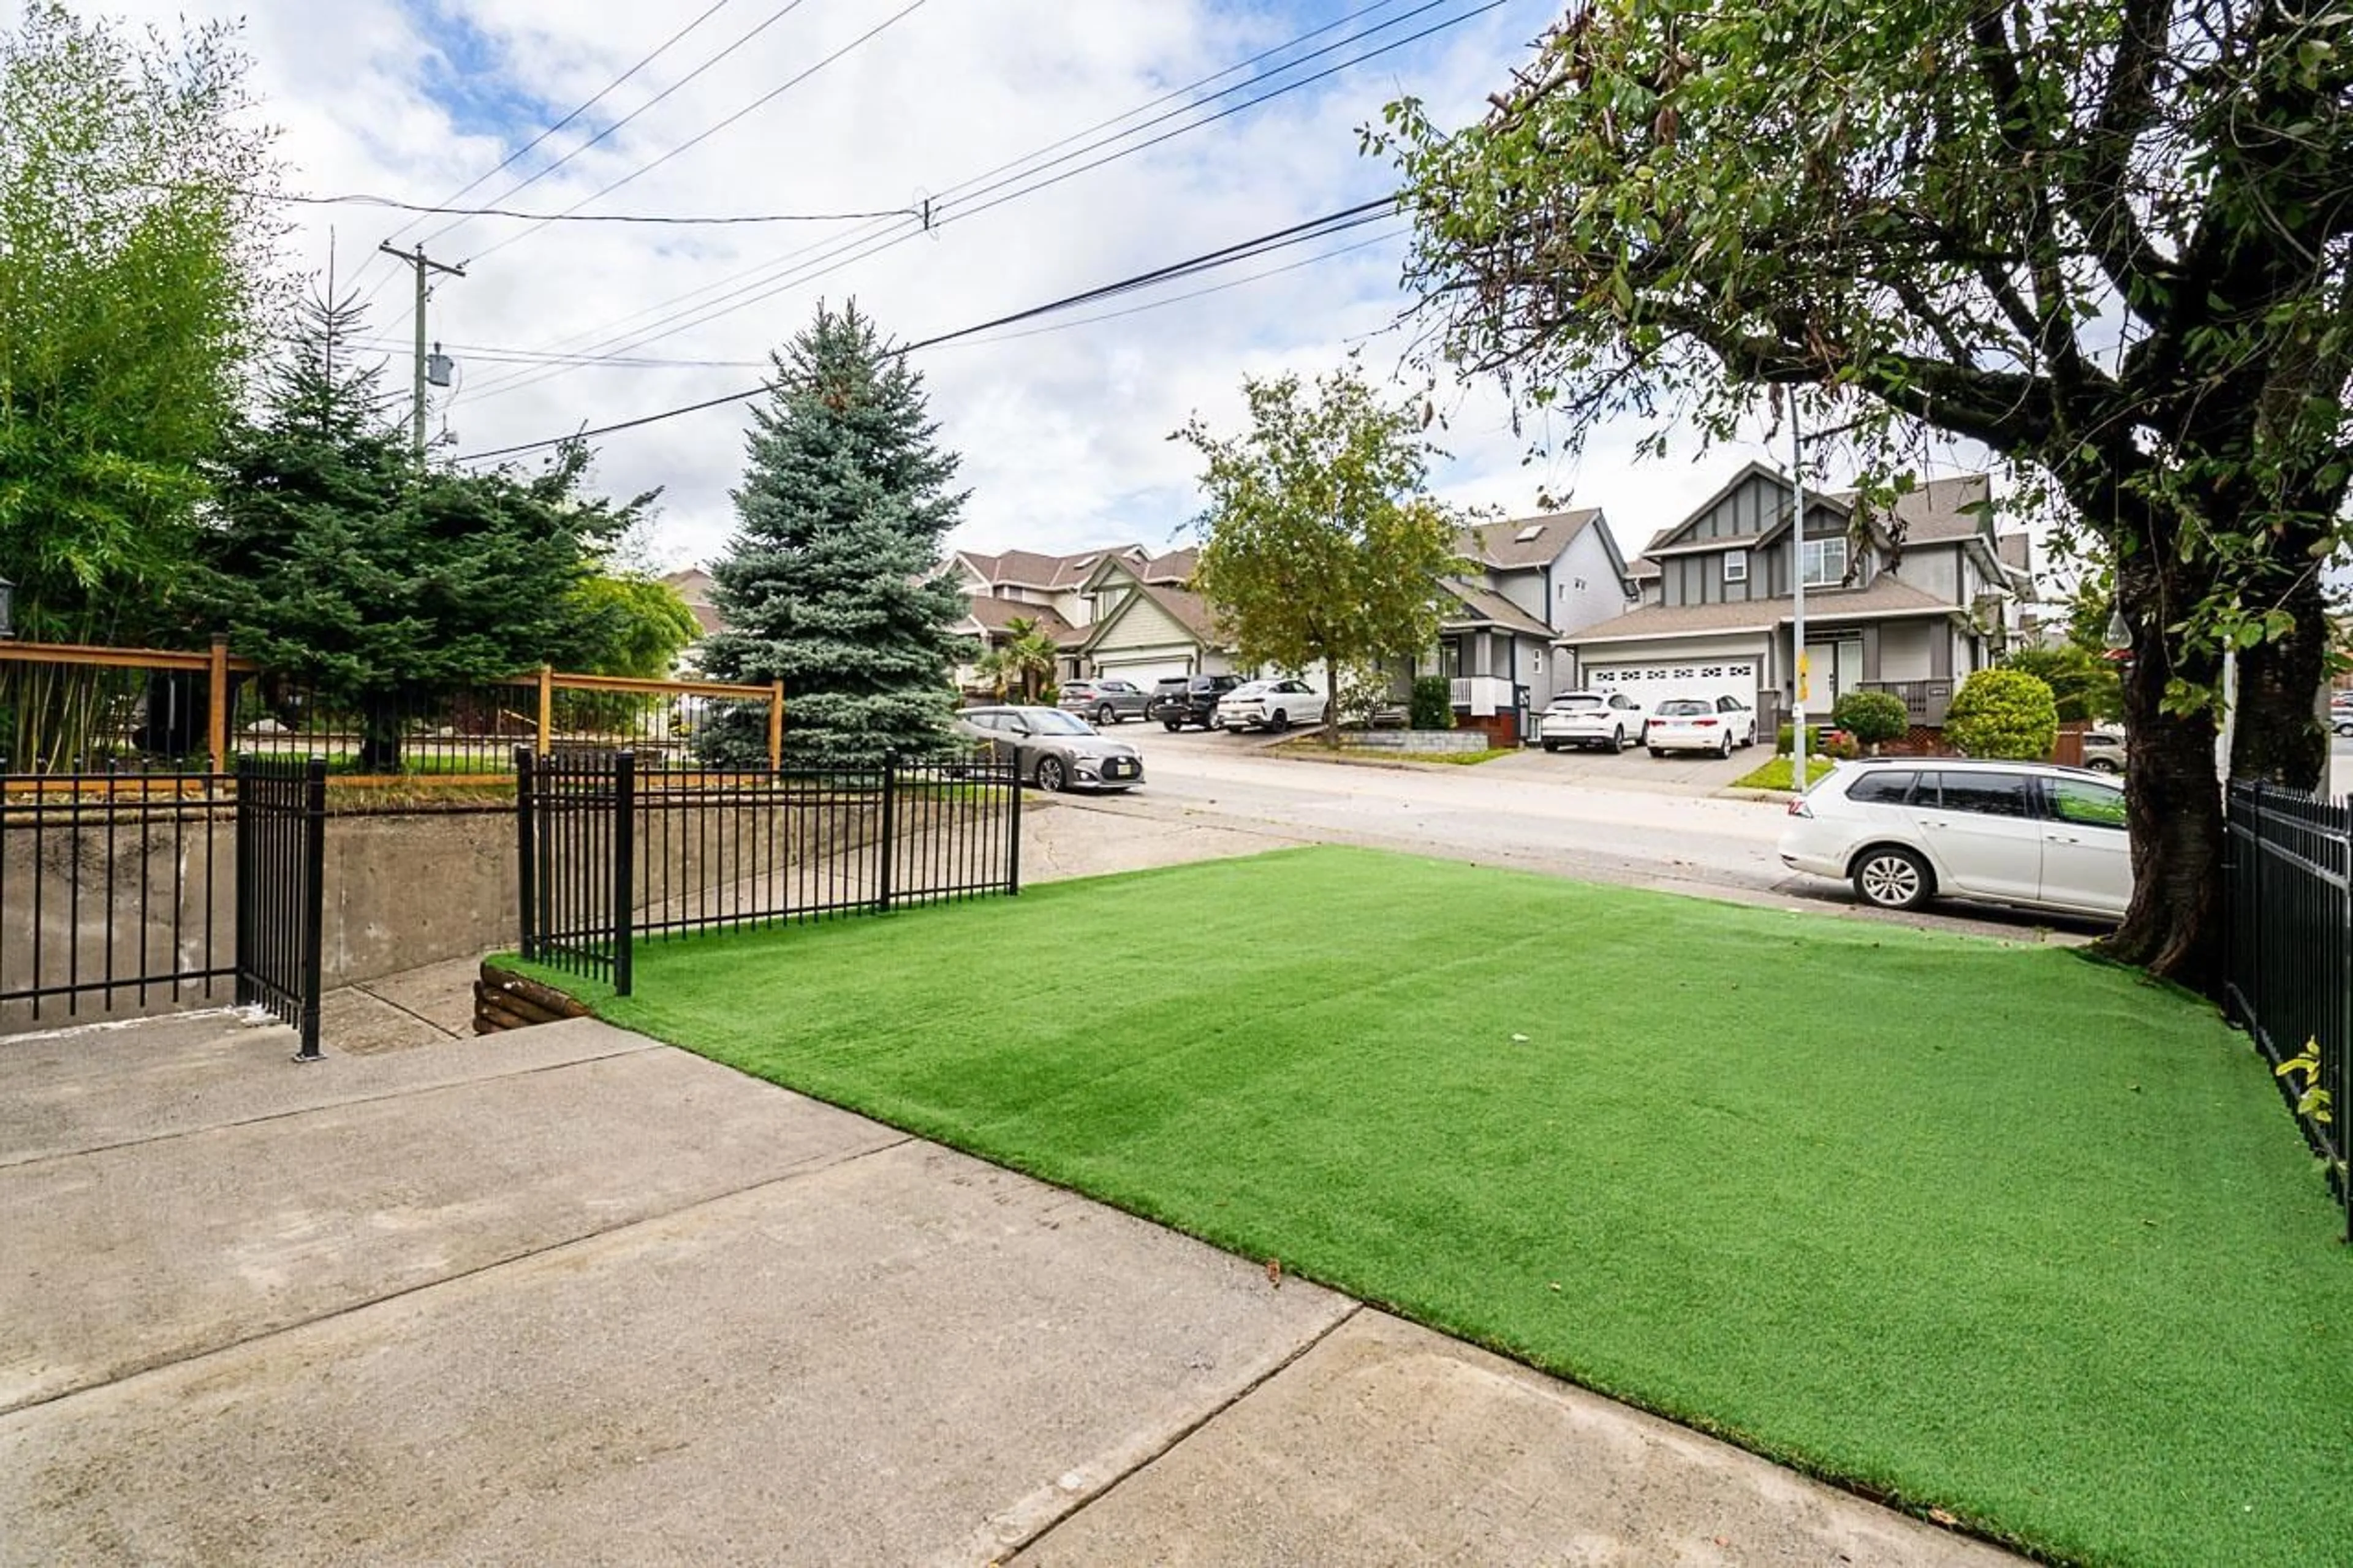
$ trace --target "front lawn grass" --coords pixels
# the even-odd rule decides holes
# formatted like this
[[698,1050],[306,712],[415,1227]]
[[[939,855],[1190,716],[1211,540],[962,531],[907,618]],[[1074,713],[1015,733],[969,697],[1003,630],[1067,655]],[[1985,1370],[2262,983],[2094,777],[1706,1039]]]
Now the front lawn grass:
[[2284,1563],[2342,1561],[2353,1468],[2353,1269],[2319,1176],[2258,1058],[2204,1006],[2071,953],[1847,919],[1768,910],[1355,850],[1319,848],[1036,888],[1018,898],[638,949],[635,997],[590,996],[608,1017],[778,1082],[1102,1198],[1803,1467],[2054,1555],[2104,1563]]
[[[1792,787],[1793,771],[1789,757],[1785,754],[1774,756],[1736,781],[1731,787],[1788,792]],[[1809,786],[1829,773],[1836,764],[1831,759],[1809,758],[1807,772]]]

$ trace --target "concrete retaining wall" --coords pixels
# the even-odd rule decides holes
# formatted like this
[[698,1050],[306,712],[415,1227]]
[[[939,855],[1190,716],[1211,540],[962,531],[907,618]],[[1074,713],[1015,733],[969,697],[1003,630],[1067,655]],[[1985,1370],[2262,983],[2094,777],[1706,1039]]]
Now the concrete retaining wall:
[[1339,742],[1343,748],[1384,751],[1441,752],[1474,752],[1489,749],[1489,736],[1481,730],[1468,728],[1439,731],[1393,730],[1340,732]]

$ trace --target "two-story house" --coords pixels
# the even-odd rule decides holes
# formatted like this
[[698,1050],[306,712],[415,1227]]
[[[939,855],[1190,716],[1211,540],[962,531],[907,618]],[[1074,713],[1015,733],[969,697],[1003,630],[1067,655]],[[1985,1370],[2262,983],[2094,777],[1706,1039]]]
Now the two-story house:
[[1092,625],[1081,651],[1091,673],[1124,679],[1147,688],[1161,678],[1237,673],[1230,646],[1220,635],[1209,605],[1189,587],[1198,552],[1187,547],[1139,560],[1124,554],[1107,557],[1094,567],[1085,585],[1092,606]]
[[1456,551],[1475,571],[1441,582],[1450,598],[1436,653],[1436,672],[1448,677],[1460,721],[1489,730],[1507,744],[1521,738],[1515,725],[1521,702],[1536,710],[1570,684],[1566,662],[1555,655],[1551,644],[1558,636],[1622,614],[1635,593],[1628,564],[1599,509],[1583,509],[1493,522],[1463,530]]
[[1625,690],[1651,702],[1665,696],[1732,694],[1757,705],[1764,726],[1785,717],[1796,693],[1795,582],[1804,584],[1808,714],[1826,717],[1841,693],[1859,689],[1886,689],[1903,698],[1916,725],[1938,726],[1959,679],[2000,657],[2031,587],[2030,542],[2023,533],[1994,533],[1987,478],[1981,474],[1931,480],[1901,496],[1884,517],[1861,511],[1855,493],[1809,494],[1802,538],[1791,534],[1792,489],[1786,476],[1765,464],[1751,464],[1689,516],[1657,533],[1632,569],[1640,597],[1636,608],[1555,639],[1578,686]]
[[[1096,569],[1106,561],[1147,562],[1151,556],[1141,545],[1127,545],[1056,555],[1018,550],[995,553],[956,551],[952,563],[967,596],[968,615],[953,628],[986,647],[1009,641],[1008,623],[1018,618],[1033,622],[1055,640],[1058,651],[1056,682],[1084,674],[1082,649],[1095,616],[1095,602],[1086,584]],[[966,665],[955,672],[959,687],[971,691],[980,685],[976,670]]]

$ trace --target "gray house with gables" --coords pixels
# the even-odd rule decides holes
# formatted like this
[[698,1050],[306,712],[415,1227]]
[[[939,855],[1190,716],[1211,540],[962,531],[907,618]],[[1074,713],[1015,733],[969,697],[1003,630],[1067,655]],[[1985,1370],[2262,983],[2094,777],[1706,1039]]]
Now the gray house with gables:
[[1751,464],[1689,516],[1657,533],[1630,570],[1640,595],[1635,608],[1555,639],[1582,687],[1642,697],[1735,695],[1757,706],[1765,724],[1785,716],[1795,695],[1794,580],[1805,584],[1809,714],[1827,716],[1840,694],[1860,689],[1888,690],[1903,699],[1915,726],[1938,726],[1960,679],[1999,658],[2018,624],[2020,605],[2032,598],[2029,538],[1995,534],[1986,475],[1927,480],[1876,516],[1852,492],[1810,494],[1802,538],[1791,531],[1792,489],[1786,476],[1765,464]]

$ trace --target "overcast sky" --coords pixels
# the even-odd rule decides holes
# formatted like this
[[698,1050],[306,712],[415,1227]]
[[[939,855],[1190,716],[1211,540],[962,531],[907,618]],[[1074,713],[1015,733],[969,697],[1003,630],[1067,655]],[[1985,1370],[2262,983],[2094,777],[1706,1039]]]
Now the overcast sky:
[[[818,300],[852,297],[902,342],[983,321],[1367,201],[1393,187],[1388,167],[1358,155],[1356,132],[1397,96],[1419,95],[1451,122],[1472,118],[1557,10],[1555,0],[134,0],[117,13],[174,29],[179,16],[241,16],[293,191],[438,203],[498,165],[692,21],[692,28],[599,103],[471,191],[459,204],[550,212],[682,215],[875,212],[934,206],[932,233],[913,218],[720,227],[421,219],[356,206],[290,209],[289,263],[323,275],[332,225],[338,280],[371,296],[370,335],[406,344],[412,289],[405,269],[373,253],[389,237],[468,269],[436,285],[427,322],[459,363],[454,394],[437,395],[434,418],[464,454],[615,422],[751,386],[765,353],[804,324]],[[914,356],[971,496],[955,545],[1065,551],[1113,542],[1179,542],[1197,508],[1190,451],[1166,439],[1193,412],[1233,428],[1243,374],[1335,367],[1353,345],[1386,377],[1401,356],[1398,219],[1221,271]],[[1449,393],[1451,461],[1437,477],[1447,499],[1525,514],[1546,489],[1569,504],[1602,506],[1630,553],[1763,449],[1736,446],[1636,466],[1633,428],[1601,432],[1580,462],[1526,461],[1497,394],[1474,385]],[[599,440],[598,482],[615,492],[665,491],[653,552],[667,566],[723,551],[743,459],[744,406],[731,404]],[[1240,91],[990,191],[983,176],[1296,37],[1330,27],[1269,60],[1050,153],[1056,158],[1223,88]],[[978,212],[987,203],[1434,26],[1440,30],[1282,96]],[[547,365],[548,354],[602,355],[622,363]],[[1176,297],[1278,268],[1290,269],[1187,300]]]

